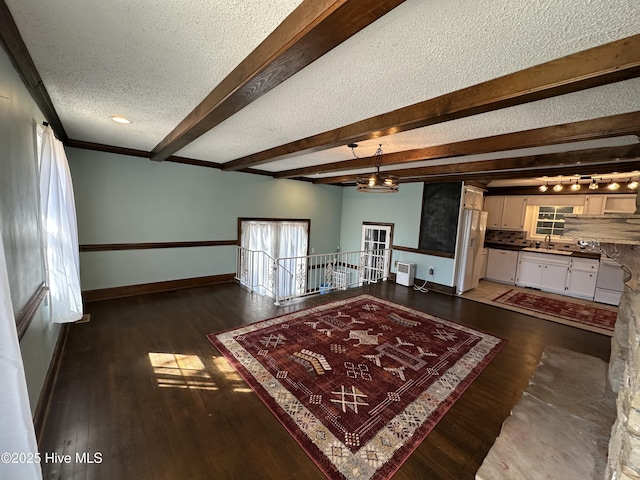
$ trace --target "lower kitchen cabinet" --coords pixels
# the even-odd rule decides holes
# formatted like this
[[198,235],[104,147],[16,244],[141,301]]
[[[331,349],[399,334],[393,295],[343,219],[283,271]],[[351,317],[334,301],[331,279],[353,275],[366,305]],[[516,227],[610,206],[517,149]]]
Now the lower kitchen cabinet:
[[536,288],[542,290],[556,293],[565,294],[566,285],[569,267],[571,259],[557,255],[543,254],[524,252],[520,252],[516,277],[516,285],[520,286]]
[[572,296],[586,299],[593,300],[594,298],[599,267],[599,260],[579,258],[572,258],[566,285],[566,294]]

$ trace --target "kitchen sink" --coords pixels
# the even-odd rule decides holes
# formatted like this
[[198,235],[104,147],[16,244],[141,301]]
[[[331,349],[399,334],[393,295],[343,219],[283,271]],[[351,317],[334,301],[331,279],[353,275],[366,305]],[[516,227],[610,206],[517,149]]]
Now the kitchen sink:
[[527,247],[522,250],[532,252],[548,254],[567,255],[572,255],[573,251],[561,250],[553,249],[539,248],[531,247]]

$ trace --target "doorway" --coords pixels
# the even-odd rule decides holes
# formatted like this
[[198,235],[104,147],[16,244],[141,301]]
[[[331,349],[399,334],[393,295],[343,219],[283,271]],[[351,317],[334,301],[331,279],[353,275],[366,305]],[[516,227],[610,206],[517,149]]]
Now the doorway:
[[362,229],[361,250],[364,252],[361,260],[361,283],[373,283],[380,279],[386,280],[389,274],[390,260],[390,250],[392,245],[393,229],[394,224],[388,223],[377,223],[363,222]]
[[248,262],[251,266],[249,276],[246,280],[246,284],[259,294],[282,297],[296,296],[302,294],[306,290],[307,262],[310,220],[260,219],[240,218],[238,221],[240,245],[252,259]]

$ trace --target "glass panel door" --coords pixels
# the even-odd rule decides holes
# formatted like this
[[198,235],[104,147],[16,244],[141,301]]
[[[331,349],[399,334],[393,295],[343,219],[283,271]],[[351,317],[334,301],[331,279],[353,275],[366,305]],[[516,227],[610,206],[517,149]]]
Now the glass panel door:
[[389,271],[392,225],[383,225],[365,224],[362,228],[362,239],[361,248],[362,252],[359,269],[361,283],[373,283],[380,279],[387,279]]

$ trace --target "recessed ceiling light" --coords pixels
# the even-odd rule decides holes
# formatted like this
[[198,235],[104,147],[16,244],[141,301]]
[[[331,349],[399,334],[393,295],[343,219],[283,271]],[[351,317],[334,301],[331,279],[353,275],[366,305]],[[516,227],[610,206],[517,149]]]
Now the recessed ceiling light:
[[132,123],[130,120],[124,117],[120,116],[113,116],[109,117],[115,122],[123,124],[128,124]]

